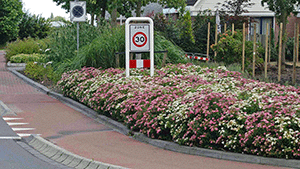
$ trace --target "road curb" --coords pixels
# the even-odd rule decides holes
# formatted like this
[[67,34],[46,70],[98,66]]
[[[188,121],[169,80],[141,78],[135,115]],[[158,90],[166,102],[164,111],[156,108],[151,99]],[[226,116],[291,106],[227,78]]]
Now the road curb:
[[80,169],[86,168],[87,169],[105,168],[116,169],[126,169],[126,168],[119,166],[109,164],[96,161],[79,156],[72,153],[64,149],[59,147],[48,141],[37,135],[32,135],[29,137],[25,139],[27,140],[25,140],[28,144],[29,145],[42,154],[51,159],[55,161],[63,164],[69,167],[72,167]]
[[226,152],[215,150],[211,150],[202,148],[194,147],[183,146],[173,142],[165,141],[156,139],[152,139],[147,137],[143,134],[139,133],[132,133],[127,127],[122,124],[107,117],[99,114],[93,110],[84,105],[62,95],[54,92],[50,90],[44,86],[30,79],[13,69],[8,69],[14,74],[22,79],[29,84],[39,89],[48,95],[57,99],[67,104],[78,111],[112,128],[125,135],[133,135],[132,138],[139,141],[164,149],[176,152],[199,156],[210,157],[225,160],[258,164],[277,166],[283,167],[300,168],[300,160],[287,159],[283,159],[264,157],[259,157],[259,156],[243,154],[230,152]]

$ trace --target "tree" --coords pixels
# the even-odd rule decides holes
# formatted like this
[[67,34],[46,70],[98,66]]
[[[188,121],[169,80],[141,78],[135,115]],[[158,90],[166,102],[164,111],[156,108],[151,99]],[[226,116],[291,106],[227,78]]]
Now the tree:
[[254,3],[251,3],[251,0],[225,0],[225,1],[221,6],[220,12],[221,14],[229,24],[234,23],[234,24],[237,29],[241,29],[244,22],[248,23],[248,19],[249,18],[240,16],[242,13],[247,12],[246,8],[248,8],[254,5]]
[[275,16],[278,23],[283,23],[283,44],[282,49],[283,47],[282,54],[282,62],[284,68],[285,66],[285,57],[286,39],[287,41],[286,34],[286,29],[288,20],[287,19],[290,15],[292,12],[296,14],[297,9],[296,9],[300,3],[300,0],[262,0],[261,3],[263,7],[265,4],[265,3],[267,4],[269,9],[275,13]]
[[183,15],[180,20],[180,44],[179,46],[185,51],[191,52],[193,49],[195,45],[195,41],[193,33],[191,17],[189,10],[188,12],[187,10],[186,14]]
[[[87,0],[87,13],[91,14],[93,19],[93,15],[95,14],[99,17],[105,18],[105,11],[107,11],[112,14],[112,12],[116,9],[118,13],[127,17],[131,16],[131,11],[135,11],[137,17],[141,16],[141,11],[142,13],[141,7],[146,5],[152,2],[157,2],[162,5],[166,5],[169,7],[173,7],[180,10],[183,14],[186,4],[186,0],[135,0]],[[56,5],[62,5],[62,9],[63,8],[69,11],[70,9],[70,1],[72,0],[52,0],[58,4]]]
[[19,38],[23,39],[28,37],[37,38],[43,39],[44,38],[47,36],[50,30],[50,22],[48,21],[44,18],[38,15],[32,15],[28,12],[27,12],[23,14],[23,15],[19,25]]
[[18,25],[21,19],[22,13],[23,15],[22,8],[22,3],[18,0],[0,0],[0,44],[4,44],[9,41],[17,38],[19,30]]

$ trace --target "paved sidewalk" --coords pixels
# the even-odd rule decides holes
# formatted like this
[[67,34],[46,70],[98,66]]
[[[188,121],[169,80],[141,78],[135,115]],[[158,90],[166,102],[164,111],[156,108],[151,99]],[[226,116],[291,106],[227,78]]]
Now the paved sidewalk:
[[4,56],[2,51],[0,51],[0,100],[14,112],[6,116],[11,116],[19,118],[18,122],[23,123],[28,123],[25,128],[33,128],[34,130],[17,132],[20,133],[41,134],[41,136],[60,147],[78,155],[106,163],[131,168],[154,169],[152,168],[171,169],[181,168],[214,169],[274,169],[279,167],[228,161],[198,156],[183,154],[165,150],[143,143],[137,141],[116,131],[105,125],[99,123],[62,103],[59,101],[37,90],[18,78],[10,72],[6,70]]

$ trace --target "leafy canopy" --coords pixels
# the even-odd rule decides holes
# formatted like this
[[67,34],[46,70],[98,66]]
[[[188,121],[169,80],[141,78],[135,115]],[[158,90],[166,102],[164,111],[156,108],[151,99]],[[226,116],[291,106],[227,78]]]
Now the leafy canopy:
[[6,42],[17,38],[19,30],[18,25],[21,19],[22,13],[23,15],[22,8],[22,2],[21,4],[20,0],[0,0],[0,44],[5,44]]

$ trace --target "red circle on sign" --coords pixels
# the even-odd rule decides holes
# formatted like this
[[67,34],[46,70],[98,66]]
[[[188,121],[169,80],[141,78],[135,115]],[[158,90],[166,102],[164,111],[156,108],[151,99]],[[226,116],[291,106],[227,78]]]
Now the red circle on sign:
[[[146,42],[147,44],[147,36],[142,32],[138,32],[133,36],[132,40],[134,45],[138,47],[142,47],[145,46]],[[135,42],[136,38],[139,38],[139,37],[136,36],[138,35],[142,35],[144,38],[144,43],[143,41],[141,45],[138,45],[136,41]],[[140,37],[139,41],[142,39]]]

